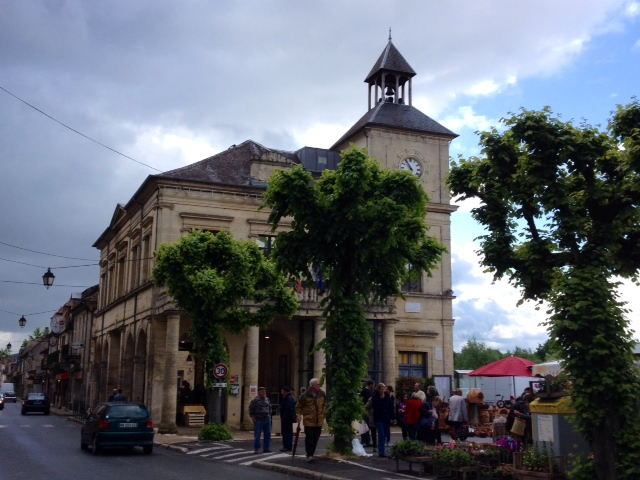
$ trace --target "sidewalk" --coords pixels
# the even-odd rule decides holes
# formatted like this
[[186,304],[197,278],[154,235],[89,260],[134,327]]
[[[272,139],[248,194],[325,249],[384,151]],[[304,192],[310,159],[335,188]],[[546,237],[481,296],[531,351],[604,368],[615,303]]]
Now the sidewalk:
[[[336,454],[326,452],[324,447],[318,449],[318,456],[314,457],[313,463],[307,463],[304,451],[304,434],[299,439],[296,456],[277,456],[262,461],[258,456],[251,467],[270,470],[292,476],[315,480],[370,480],[371,476],[382,473],[385,478],[411,478],[434,479],[433,475],[420,474],[420,469],[418,465],[411,466],[406,462],[401,462],[398,466],[395,461],[385,458],[381,458],[374,454],[368,457],[342,457]],[[198,439],[199,427],[178,426],[178,434],[156,434],[154,444],[158,447],[185,453],[203,446]],[[253,441],[253,432],[233,429],[234,441]],[[51,414],[68,417],[68,421],[72,421],[81,424],[82,420],[74,418],[71,412],[67,410],[51,407]],[[484,438],[472,437],[468,440],[479,443],[491,443],[492,438]],[[330,435],[324,431],[320,442],[326,445],[330,440]],[[401,429],[392,426],[392,438],[399,438]],[[451,439],[443,433],[443,441],[447,442]],[[278,442],[281,436],[274,436],[274,441]],[[371,449],[367,448],[367,453],[371,453]],[[189,444],[193,444],[190,449]]]

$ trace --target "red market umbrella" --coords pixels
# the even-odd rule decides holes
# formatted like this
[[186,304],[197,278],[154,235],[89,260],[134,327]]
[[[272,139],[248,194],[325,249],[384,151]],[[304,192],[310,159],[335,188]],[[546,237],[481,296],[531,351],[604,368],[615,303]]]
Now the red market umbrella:
[[537,364],[530,360],[518,357],[511,356],[481,367],[467,374],[469,376],[480,376],[495,377],[516,376],[529,377],[533,375],[530,367]]
[[[469,376],[501,377],[533,377],[531,366],[536,365],[536,363],[530,360],[518,357],[511,356],[481,367],[467,374]],[[515,386],[515,378],[512,381],[514,390],[512,399],[516,397]]]

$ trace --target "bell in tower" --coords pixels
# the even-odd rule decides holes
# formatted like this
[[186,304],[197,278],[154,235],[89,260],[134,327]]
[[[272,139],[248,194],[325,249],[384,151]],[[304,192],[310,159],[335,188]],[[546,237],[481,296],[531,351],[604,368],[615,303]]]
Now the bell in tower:
[[412,105],[411,90],[411,79],[416,73],[393,44],[391,38],[390,34],[388,44],[365,80],[369,87],[369,110],[373,109],[372,99],[379,99],[378,102],[403,104],[408,97],[408,104]]

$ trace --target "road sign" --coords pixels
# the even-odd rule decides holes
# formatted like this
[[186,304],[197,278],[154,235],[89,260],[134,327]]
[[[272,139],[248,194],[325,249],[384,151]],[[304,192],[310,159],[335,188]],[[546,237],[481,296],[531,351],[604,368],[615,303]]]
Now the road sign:
[[213,384],[213,386],[217,388],[225,388],[227,387],[227,383],[225,382],[218,382]]
[[228,373],[228,369],[227,365],[220,363],[215,366],[213,370],[213,376],[217,379],[221,379],[219,380],[225,379]]

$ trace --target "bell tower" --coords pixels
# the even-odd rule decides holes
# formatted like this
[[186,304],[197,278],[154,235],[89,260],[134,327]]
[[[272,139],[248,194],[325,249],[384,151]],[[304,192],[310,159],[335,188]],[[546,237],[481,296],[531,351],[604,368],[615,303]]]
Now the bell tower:
[[[394,45],[390,34],[388,42],[364,81],[368,87],[368,110],[330,149],[340,151],[350,148],[351,144],[364,149],[386,169],[402,169],[416,176],[429,197],[426,220],[430,235],[438,239],[447,249],[438,266],[429,276],[425,274],[401,286],[405,297],[396,299],[397,323],[382,322],[383,335],[388,341],[385,371],[390,378],[396,378],[398,373],[412,371],[414,359],[416,363],[425,366],[422,376],[440,375],[446,377],[453,375],[453,326],[452,307],[453,297],[451,267],[451,214],[457,207],[450,204],[450,193],[444,181],[449,172],[449,145],[457,135],[413,106],[413,79],[417,74]],[[399,363],[392,367],[395,357]]]
[[367,149],[369,155],[378,160],[383,168],[408,170],[419,178],[432,203],[449,204],[449,194],[444,182],[449,166],[449,143],[459,136],[414,107],[412,81],[417,74],[393,43],[389,33],[388,43],[364,81],[368,86],[368,110],[330,149],[340,151],[348,149],[350,144]]
[[365,81],[369,86],[369,96],[368,109],[371,110],[374,105],[381,102],[412,105],[412,87],[411,80],[416,74],[412,68],[392,43],[391,34],[390,29],[388,43],[370,72]]

